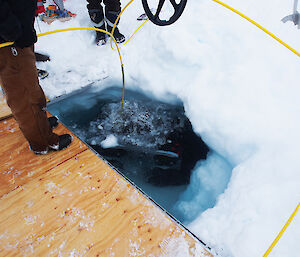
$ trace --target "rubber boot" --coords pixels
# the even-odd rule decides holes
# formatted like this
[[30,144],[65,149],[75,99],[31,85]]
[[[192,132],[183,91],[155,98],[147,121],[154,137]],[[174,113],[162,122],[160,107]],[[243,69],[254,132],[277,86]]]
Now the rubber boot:
[[[125,36],[119,32],[119,30],[116,26],[113,34],[113,35],[117,43],[121,43],[125,42]],[[112,27],[108,25],[107,26],[107,31],[111,33],[113,28],[114,27]]]
[[[106,33],[100,31],[96,31],[96,36],[95,43],[98,45],[105,45],[107,41],[106,37]],[[100,27],[96,27],[94,28],[105,30],[106,32],[105,23]]]
[[46,79],[44,78],[48,77],[49,73],[46,71],[41,69],[37,69],[38,73],[38,77],[41,79]]

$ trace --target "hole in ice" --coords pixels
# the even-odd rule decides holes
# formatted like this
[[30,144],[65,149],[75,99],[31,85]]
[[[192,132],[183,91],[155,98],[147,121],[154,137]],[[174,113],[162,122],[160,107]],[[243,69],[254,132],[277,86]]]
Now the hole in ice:
[[[183,105],[179,100],[172,96],[172,101],[164,102],[148,96],[141,92],[126,90],[124,108],[121,109],[121,98],[122,90],[118,87],[111,86],[100,90],[93,87],[89,87],[53,102],[47,107],[51,113],[58,116],[60,120],[79,137],[120,171],[125,176],[131,180],[155,201],[181,221],[189,221],[206,209],[213,206],[218,195],[224,191],[230,177],[231,169],[224,159],[213,153],[209,153],[209,148],[193,130],[190,121],[185,115]],[[193,208],[193,199],[200,204],[201,208]],[[204,194],[207,201],[199,200],[198,194]]]

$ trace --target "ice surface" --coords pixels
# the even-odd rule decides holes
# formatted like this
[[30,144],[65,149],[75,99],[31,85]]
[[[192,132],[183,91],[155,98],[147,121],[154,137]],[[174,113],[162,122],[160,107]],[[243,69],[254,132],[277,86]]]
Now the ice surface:
[[187,189],[181,196],[179,200],[174,208],[176,217],[180,220],[184,220],[184,223],[188,223],[192,221],[199,216],[199,214],[208,209],[214,207],[215,204],[219,195],[222,194],[227,187],[231,174],[232,166],[223,158],[215,153],[211,153],[205,161],[199,161],[192,174],[191,178],[191,182]]
[[[228,188],[217,200],[216,206],[199,215],[190,225],[190,229],[207,243],[217,249],[220,256],[255,257],[263,255],[297,205],[300,198],[299,147],[300,79],[299,74],[300,66],[299,57],[245,20],[213,1],[193,0],[189,2],[180,20],[172,26],[161,28],[148,23],[121,50],[125,68],[126,88],[140,88],[161,98],[167,98],[166,92],[171,92],[183,100],[185,110],[196,132],[200,134],[215,152],[230,162],[234,167]],[[65,92],[70,92],[84,85],[107,76],[121,85],[121,70],[117,53],[113,52],[108,45],[101,47],[93,46],[94,33],[90,31],[77,31],[58,34],[40,38],[36,50],[50,54],[51,62],[39,64],[40,68],[48,69],[50,76],[41,83],[47,95],[51,98]],[[298,51],[300,44],[299,29],[292,23],[282,23],[281,18],[292,12],[293,1],[269,0],[264,1],[254,0],[250,1],[228,0],[228,4],[255,20]],[[299,255],[300,222],[298,214],[272,253],[272,257],[293,257]],[[75,20],[65,23],[55,22],[49,26],[40,23],[41,32],[69,27],[92,26],[86,8],[85,0],[65,1],[66,8],[78,14]],[[121,18],[119,29],[128,38],[140,24],[136,19],[143,12],[140,0],[135,2]],[[189,200],[183,199],[182,205],[189,206]],[[123,8],[127,1],[121,3]],[[196,195],[190,199],[198,199]]]

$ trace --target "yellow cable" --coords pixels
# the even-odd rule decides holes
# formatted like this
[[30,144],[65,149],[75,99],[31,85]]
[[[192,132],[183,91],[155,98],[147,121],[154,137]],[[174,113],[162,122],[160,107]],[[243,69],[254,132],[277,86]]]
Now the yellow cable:
[[135,31],[124,44],[125,46],[137,32],[145,23],[149,21],[149,19],[148,19],[142,23]]
[[0,44],[0,48],[12,45],[15,43],[13,42],[7,42]]
[[[211,0],[225,7],[239,15],[262,30],[267,34],[276,40],[281,44],[300,57],[300,53],[287,44],[279,38],[270,32],[262,26],[256,22],[240,12],[228,5],[218,0]],[[130,0],[124,8],[120,13],[117,18],[115,22],[112,31],[112,35],[114,31],[117,23],[119,21],[120,17],[122,14],[126,9],[133,1],[134,0]],[[125,46],[130,40],[136,33],[148,20],[146,20],[131,36],[124,44]],[[111,42],[111,47],[114,51],[115,50],[112,45],[112,40]]]
[[296,214],[297,213],[300,206],[300,203],[299,203],[295,210],[282,229],[273,242],[269,248],[263,256],[263,257],[267,257],[278,242],[289,225],[294,218]]
[[218,0],[212,0],[229,9],[247,20],[262,30],[273,38],[286,47],[300,57],[300,53],[298,52],[273,34],[257,23],[245,15],[238,11],[226,4]]
[[[112,38],[114,38],[113,35],[115,29],[118,22],[120,18],[123,13],[127,8],[134,0],[130,0],[123,9],[118,16],[114,24],[111,32],[112,36]],[[111,40],[111,44],[110,44],[112,49],[115,50],[112,45],[112,41]]]
[[[102,32],[108,34],[110,36],[112,36],[113,35],[105,30],[100,29],[96,28],[88,27],[75,27],[73,28],[69,28],[56,30],[43,33],[38,34],[37,36],[39,37],[43,36],[60,32],[70,31],[79,30],[93,30]],[[113,36],[112,38],[117,48],[120,60],[121,61],[121,65],[123,65],[122,59],[121,56],[119,49],[119,48],[116,41],[115,40]]]
[[[127,4],[120,13],[117,18],[115,22],[111,33],[113,34],[113,33],[120,18],[122,14],[127,8],[134,0],[131,0],[131,1],[127,3]],[[142,23],[134,32],[128,39],[124,44],[125,46],[131,39],[138,31],[143,25],[149,21],[149,19],[148,19]],[[111,47],[113,50],[117,50],[115,49],[114,49],[112,45],[112,40],[111,42]]]
[[[122,79],[123,85],[122,104],[122,109],[124,105],[124,99],[125,85],[125,81],[124,68],[122,59],[119,48],[116,41],[112,34],[104,30],[98,29],[99,28],[83,27],[76,27],[74,28],[61,29],[47,32],[38,34],[37,37],[39,37],[56,33],[61,32],[71,31],[78,30],[90,30],[99,31],[108,34],[113,40],[117,48],[117,49],[119,56],[121,65]],[[13,42],[8,42],[0,44],[0,48],[12,45],[15,43]]]

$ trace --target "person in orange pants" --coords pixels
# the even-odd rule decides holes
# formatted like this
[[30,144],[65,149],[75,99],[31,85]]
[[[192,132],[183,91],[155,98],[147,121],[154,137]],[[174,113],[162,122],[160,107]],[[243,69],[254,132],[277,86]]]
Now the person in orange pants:
[[31,150],[36,154],[46,154],[51,150],[62,150],[71,144],[72,140],[71,135],[67,134],[58,136],[53,132],[45,111],[46,101],[44,93],[39,84],[35,62],[35,56],[33,50],[33,46],[37,39],[33,24],[34,24],[35,12],[37,5],[37,1],[20,0],[16,1],[0,0],[0,44],[6,42],[14,42],[14,45],[0,48],[0,75],[2,82],[2,87],[6,95],[7,102],[12,111],[12,113],[29,144]]

